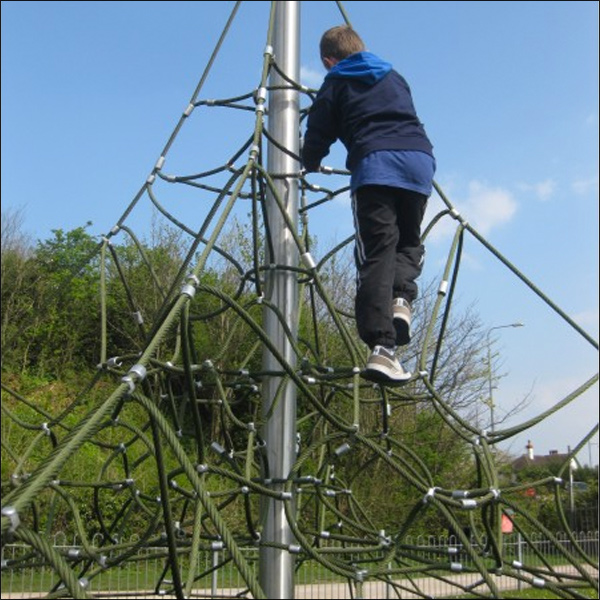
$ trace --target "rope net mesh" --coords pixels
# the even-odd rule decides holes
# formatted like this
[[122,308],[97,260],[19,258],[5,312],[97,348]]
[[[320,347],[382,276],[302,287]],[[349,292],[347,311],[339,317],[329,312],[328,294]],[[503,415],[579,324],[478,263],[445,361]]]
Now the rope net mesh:
[[[475,238],[499,263],[597,349],[597,343],[492,246],[457,211],[438,185],[435,189],[445,208],[428,223],[424,239],[442,222],[453,221],[456,231],[438,290],[433,292],[426,317],[417,315],[416,338],[402,358],[417,364],[413,378],[400,388],[375,385],[360,379],[367,352],[355,335],[348,289],[339,287],[339,255],[352,246],[352,236],[326,252],[317,252],[310,234],[310,216],[347,191],[347,172],[326,166],[318,176],[332,181],[330,188],[299,171],[276,177],[300,181],[299,232],[295,230],[263,159],[270,137],[264,121],[273,69],[310,104],[316,93],[282,73],[273,54],[266,50],[258,88],[230,99],[198,99],[206,72],[150,174],[117,223],[99,244],[102,337],[96,375],[54,414],[40,409],[31,398],[3,384],[3,418],[23,433],[18,447],[2,442],[2,461],[12,469],[11,480],[2,484],[2,544],[13,541],[26,545],[31,553],[1,569],[18,569],[33,556],[50,566],[72,597],[100,596],[87,588],[100,574],[132,562],[144,548],[163,548],[164,569],[155,582],[155,592],[187,597],[212,574],[196,558],[221,544],[247,584],[246,596],[265,597],[256,574],[241,549],[272,543],[261,538],[261,499],[272,498],[284,505],[295,543],[283,549],[295,554],[297,568],[310,559],[345,580],[356,595],[367,581],[385,580],[399,597],[408,592],[427,597],[418,580],[425,575],[449,581],[458,593],[501,598],[495,577],[498,573],[530,585],[548,587],[560,597],[578,598],[581,585],[597,587],[595,561],[574,540],[568,546],[525,509],[519,499],[525,489],[553,489],[560,520],[571,535],[562,500],[565,486],[561,475],[518,484],[505,482],[500,473],[494,447],[569,405],[598,381],[596,374],[542,414],[516,427],[487,432],[462,412],[459,400],[444,386],[445,345],[465,234]],[[193,119],[211,119],[212,111],[227,111],[243,117],[243,143],[223,164],[213,165],[208,150],[195,173],[170,172],[169,153]],[[287,384],[295,386],[298,400],[297,460],[285,480],[272,480],[261,430],[271,414],[264,412],[261,388],[268,377],[280,380],[275,406]],[[466,478],[440,482],[420,442],[417,424],[410,436],[397,434],[401,424],[412,420],[423,428],[441,423],[459,444],[471,471]],[[535,565],[520,564],[503,551],[502,518],[508,513],[526,540],[530,530],[543,534],[572,572],[567,578],[541,555]],[[267,192],[272,194],[293,239],[299,262],[293,267],[268,263],[273,238],[264,212]],[[289,323],[264,293],[270,272],[290,271],[299,283],[298,323]],[[441,549],[410,543],[411,536],[432,514],[456,535],[456,544]],[[409,509],[379,523],[372,506],[396,499],[371,497],[371,479],[385,480],[397,498],[410,498]],[[144,241],[138,227],[139,214],[153,213],[153,229],[170,232],[169,242],[179,259],[176,263]],[[64,513],[81,542],[78,552],[58,552],[44,535],[56,526]],[[284,358],[262,327],[268,311],[279,320],[296,354],[291,362]],[[122,303],[117,309],[134,315],[127,336],[117,330],[110,298],[116,295]],[[198,224],[185,224],[174,208],[181,197],[195,206]],[[130,280],[133,263],[145,265],[144,298]],[[466,585],[448,577],[460,571],[478,574],[477,582]],[[10,410],[16,403],[29,407],[31,418],[24,422]],[[276,358],[277,370],[265,371],[262,358],[266,350]],[[572,452],[573,457],[597,431],[597,424]],[[37,505],[50,506],[50,513],[41,519]]]

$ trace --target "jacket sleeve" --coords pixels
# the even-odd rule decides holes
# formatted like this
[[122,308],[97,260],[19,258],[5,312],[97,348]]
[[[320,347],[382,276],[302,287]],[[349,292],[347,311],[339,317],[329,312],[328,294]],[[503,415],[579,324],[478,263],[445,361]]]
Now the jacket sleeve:
[[323,158],[328,155],[331,145],[338,139],[337,128],[337,121],[335,113],[331,85],[320,90],[309,112],[302,150],[302,161],[305,169],[310,172],[318,170]]

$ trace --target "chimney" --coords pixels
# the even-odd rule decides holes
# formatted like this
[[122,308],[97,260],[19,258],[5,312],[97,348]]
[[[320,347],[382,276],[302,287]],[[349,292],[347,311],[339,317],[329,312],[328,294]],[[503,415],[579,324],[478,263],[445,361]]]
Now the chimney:
[[558,455],[558,450],[554,449],[553,449],[549,451],[549,455],[552,456]]
[[527,455],[529,459],[530,460],[534,460],[534,448],[532,443],[531,440],[528,440],[528,442],[526,446],[527,451]]

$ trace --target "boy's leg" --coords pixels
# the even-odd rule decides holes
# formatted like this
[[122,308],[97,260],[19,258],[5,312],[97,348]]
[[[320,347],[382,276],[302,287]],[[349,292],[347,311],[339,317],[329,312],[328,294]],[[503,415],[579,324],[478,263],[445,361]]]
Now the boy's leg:
[[398,189],[399,194],[397,202],[397,225],[399,232],[399,237],[396,249],[395,268],[393,288],[393,294],[394,298],[402,297],[411,303],[418,297],[418,287],[416,281],[422,272],[425,249],[421,242],[421,225],[424,215],[427,202],[427,196],[408,190]]
[[358,332],[362,340],[372,349],[376,344],[391,347],[395,345],[396,332],[393,325],[392,310],[392,300],[395,274],[396,252],[399,241],[399,232],[397,224],[396,190],[382,186],[369,185],[359,188],[353,198],[353,206],[356,234],[355,258],[357,270],[356,318]]

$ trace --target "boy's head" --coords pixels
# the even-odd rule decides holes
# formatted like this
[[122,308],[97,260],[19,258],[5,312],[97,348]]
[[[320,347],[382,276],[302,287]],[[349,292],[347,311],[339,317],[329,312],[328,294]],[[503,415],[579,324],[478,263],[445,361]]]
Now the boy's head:
[[360,36],[348,25],[334,27],[326,31],[323,35],[320,42],[320,52],[321,58],[327,69],[352,54],[367,50]]

